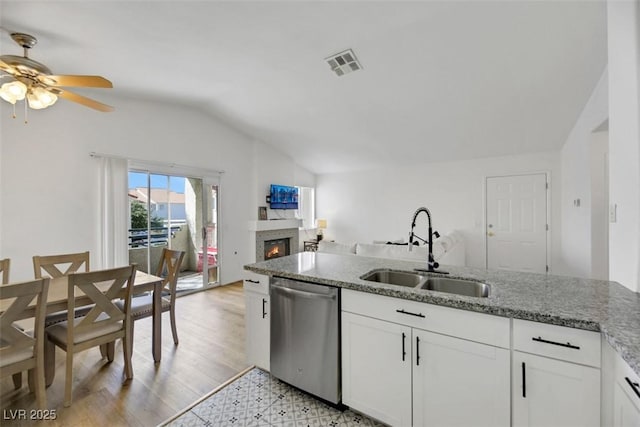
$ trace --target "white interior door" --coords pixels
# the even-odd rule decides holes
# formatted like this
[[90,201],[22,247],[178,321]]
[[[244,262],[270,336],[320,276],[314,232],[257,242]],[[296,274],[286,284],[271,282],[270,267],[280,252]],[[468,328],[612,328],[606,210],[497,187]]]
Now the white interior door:
[[496,269],[534,272],[543,273],[547,271],[547,237],[548,231],[547,208],[547,178],[545,173],[498,177],[487,177],[486,182],[486,240],[487,268]]

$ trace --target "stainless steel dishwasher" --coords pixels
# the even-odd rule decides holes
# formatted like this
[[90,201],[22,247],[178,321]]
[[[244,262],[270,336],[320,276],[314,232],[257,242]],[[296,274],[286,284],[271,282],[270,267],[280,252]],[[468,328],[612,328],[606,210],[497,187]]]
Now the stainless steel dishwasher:
[[275,277],[271,281],[270,293],[271,305],[271,325],[270,360],[271,374],[285,382],[327,401],[336,404],[341,403],[340,336],[339,330],[340,298],[339,288]]

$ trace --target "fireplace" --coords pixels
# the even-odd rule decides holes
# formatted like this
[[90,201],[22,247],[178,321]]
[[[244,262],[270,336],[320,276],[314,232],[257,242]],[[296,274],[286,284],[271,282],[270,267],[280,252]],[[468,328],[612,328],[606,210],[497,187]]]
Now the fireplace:
[[264,260],[267,260],[280,257],[290,255],[290,238],[282,238],[280,239],[268,240],[264,241]]
[[[299,244],[299,228],[301,225],[301,220],[268,220],[266,221],[249,221],[249,227],[251,244],[250,251],[255,254],[255,261],[258,262],[271,258],[294,254],[300,251]],[[282,243],[277,249],[277,255],[269,252],[276,252],[271,246],[276,242],[286,239],[286,243]]]

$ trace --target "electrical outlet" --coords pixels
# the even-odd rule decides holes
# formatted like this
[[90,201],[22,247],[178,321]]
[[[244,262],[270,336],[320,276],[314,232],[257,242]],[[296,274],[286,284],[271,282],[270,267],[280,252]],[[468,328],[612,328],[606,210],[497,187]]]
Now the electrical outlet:
[[617,204],[612,203],[609,207],[609,222],[612,223],[616,223],[617,221]]

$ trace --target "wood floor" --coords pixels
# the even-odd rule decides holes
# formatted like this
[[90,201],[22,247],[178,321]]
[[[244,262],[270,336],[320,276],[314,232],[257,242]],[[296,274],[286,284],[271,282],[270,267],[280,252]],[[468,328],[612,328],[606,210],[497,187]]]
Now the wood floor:
[[35,396],[29,393],[25,374],[21,390],[14,390],[11,378],[1,380],[1,425],[27,426],[32,425],[65,426],[104,426],[109,425],[154,426],[167,419],[248,366],[245,360],[245,308],[242,290],[242,282],[184,296],[177,300],[177,324],[180,343],[174,346],[171,334],[168,312],[163,314],[162,362],[155,365],[151,353],[151,317],[135,322],[133,365],[135,378],[128,382],[124,382],[124,368],[121,342],[117,343],[115,360],[110,364],[102,358],[97,347],[78,354],[74,357],[73,405],[68,408],[63,408],[65,364],[65,352],[56,349],[56,378],[47,391],[47,408],[56,410],[57,419],[53,421],[15,420],[16,410],[24,409],[28,418],[29,410],[36,409]]

